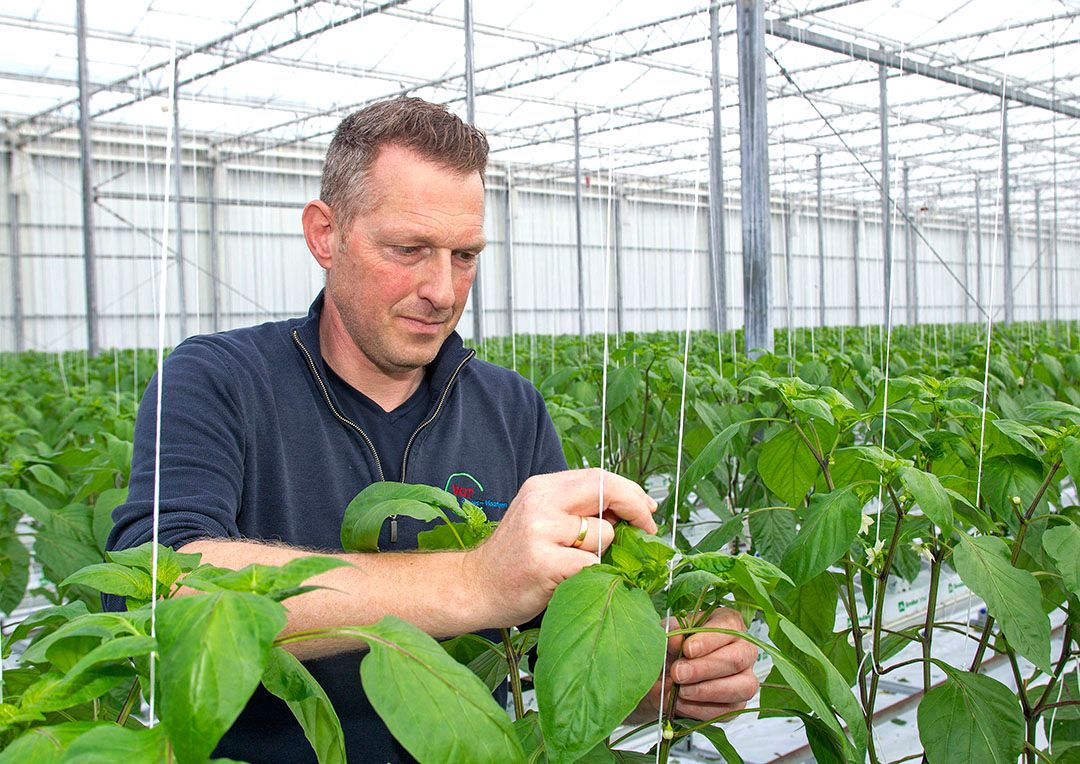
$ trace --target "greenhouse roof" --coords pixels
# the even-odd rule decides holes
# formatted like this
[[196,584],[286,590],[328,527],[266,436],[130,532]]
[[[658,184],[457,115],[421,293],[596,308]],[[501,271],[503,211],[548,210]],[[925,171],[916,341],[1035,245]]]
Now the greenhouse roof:
[[[993,0],[784,0],[766,4],[770,158],[772,192],[808,198],[817,190],[816,155],[821,155],[823,193],[834,201],[878,206],[881,153],[879,63],[886,63],[893,195],[900,196],[901,166],[909,167],[911,204],[943,214],[972,212],[977,176],[987,205],[999,194],[1004,91],[1007,98],[1013,215],[1033,219],[1036,193],[1064,219],[1076,220],[1080,199],[1080,1],[1052,0],[1006,3]],[[95,130],[163,130],[168,122],[174,56],[183,140],[216,149],[224,161],[324,144],[341,116],[371,100],[406,93],[448,103],[465,116],[464,0],[212,0],[86,0],[87,56]],[[554,175],[572,175],[576,113],[585,172],[635,179],[653,186],[706,187],[712,116],[710,5],[636,0],[474,0],[475,122],[490,135],[493,162],[538,167]],[[0,4],[0,112],[13,141],[28,145],[62,130],[74,135],[79,110],[75,4],[67,0],[3,0]],[[723,173],[729,189],[739,186],[739,129],[735,3],[717,2]]]

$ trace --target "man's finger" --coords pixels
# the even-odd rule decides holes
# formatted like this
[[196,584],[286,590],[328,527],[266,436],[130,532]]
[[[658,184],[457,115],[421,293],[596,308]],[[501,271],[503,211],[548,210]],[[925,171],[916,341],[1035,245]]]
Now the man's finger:
[[748,670],[736,674],[693,684],[680,684],[680,698],[690,701],[705,703],[743,703],[752,698],[759,688],[759,683],[752,671]]
[[[560,487],[559,501],[570,509],[572,513],[582,515],[597,514],[610,509],[620,518],[651,533],[655,533],[658,529],[651,515],[658,505],[637,483],[616,474],[595,468],[562,473],[568,476]],[[602,479],[603,509],[597,501]]]
[[[750,644],[734,635],[715,632],[703,632],[689,636],[684,649],[684,656],[691,659],[700,657],[737,641]],[[720,608],[712,614],[705,626],[711,628],[722,628],[741,631],[745,631],[745,624],[741,616],[737,611],[727,608]]]

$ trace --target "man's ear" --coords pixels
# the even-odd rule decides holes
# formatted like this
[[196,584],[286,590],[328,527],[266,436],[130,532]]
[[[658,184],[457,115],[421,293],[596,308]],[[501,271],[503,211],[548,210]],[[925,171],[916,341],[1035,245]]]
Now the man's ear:
[[310,251],[320,266],[325,270],[330,270],[334,256],[337,251],[337,244],[340,232],[333,211],[322,200],[313,200],[306,205],[302,213],[302,224],[305,240]]

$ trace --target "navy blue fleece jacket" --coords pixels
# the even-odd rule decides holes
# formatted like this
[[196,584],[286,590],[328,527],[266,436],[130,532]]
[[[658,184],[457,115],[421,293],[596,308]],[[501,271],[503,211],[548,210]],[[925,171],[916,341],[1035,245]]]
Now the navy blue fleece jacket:
[[[340,526],[346,505],[364,487],[383,478],[383,465],[367,434],[345,417],[326,379],[326,367],[319,348],[320,293],[306,317],[187,339],[169,355],[163,369],[159,541],[175,548],[204,537],[273,540],[317,550],[340,551]],[[522,484],[529,476],[566,469],[563,452],[539,392],[518,374],[478,359],[455,332],[447,339],[429,370],[433,400],[428,413],[408,443],[402,466],[403,481],[442,487],[482,507],[491,519],[499,519]],[[342,720],[350,761],[408,761],[408,757],[390,736],[361,691],[357,653],[307,662],[307,667],[325,687]],[[314,754],[286,705],[260,688],[215,754],[250,761],[314,761]],[[151,538],[157,379],[152,379],[138,413],[128,502],[116,509],[108,549],[137,546]],[[379,547],[389,551],[415,548],[417,533],[431,525],[408,518],[399,518],[394,542],[385,522]]]

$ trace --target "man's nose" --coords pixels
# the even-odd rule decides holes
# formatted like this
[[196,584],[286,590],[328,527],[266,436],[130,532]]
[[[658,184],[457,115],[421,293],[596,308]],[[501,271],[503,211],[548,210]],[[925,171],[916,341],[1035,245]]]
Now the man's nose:
[[418,292],[418,296],[429,302],[437,311],[448,311],[454,307],[455,297],[453,274],[452,251],[438,251],[427,259]]

